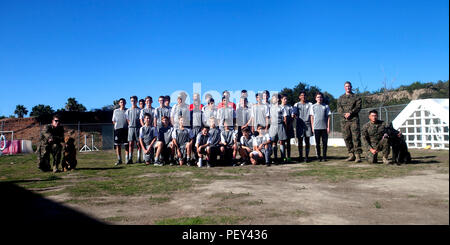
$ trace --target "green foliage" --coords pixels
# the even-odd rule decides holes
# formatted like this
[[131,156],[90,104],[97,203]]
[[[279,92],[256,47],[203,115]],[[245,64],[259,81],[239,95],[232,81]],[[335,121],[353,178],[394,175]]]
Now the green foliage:
[[379,209],[383,207],[381,205],[377,200],[374,204],[375,208]]
[[35,117],[49,116],[50,115],[54,113],[54,110],[48,105],[39,104],[39,105],[34,106],[31,111],[30,116]]
[[326,105],[327,103],[332,111],[336,110],[337,99],[332,95],[329,93],[325,91],[323,91],[319,88],[315,86],[310,86],[305,83],[301,82],[299,82],[295,87],[291,89],[289,88],[285,88],[280,91],[280,94],[284,94],[287,96],[288,100],[288,104],[292,105],[299,101],[299,96],[301,92],[305,92],[306,94],[306,100],[312,103],[316,103],[315,96],[318,92],[322,92],[324,95],[324,101]]
[[422,89],[430,89],[434,91],[431,93],[426,93],[428,94],[423,97],[426,98],[444,98],[449,96],[449,80],[445,81],[440,80],[435,83],[432,82],[424,83],[417,81],[409,85],[405,86],[405,85],[401,86],[397,89],[395,90],[406,90],[410,93],[411,93],[415,90]]
[[411,95],[415,90],[424,89],[428,89],[428,92],[420,95],[417,99],[438,98],[449,98],[449,81],[444,81],[440,80],[436,83],[430,82],[424,83],[417,81],[409,85],[403,85],[396,89],[388,90],[390,89],[381,88],[378,90],[370,92],[359,93],[363,101],[363,108],[367,108],[381,106],[397,105],[402,104],[408,104],[411,100],[407,98],[398,99],[396,98],[383,101],[371,99],[369,96],[371,95],[397,91],[407,91]]
[[28,115],[28,111],[24,105],[19,105],[21,104],[17,105],[16,106],[16,110],[15,108],[14,114],[16,114],[18,118],[23,118],[27,113]]
[[112,105],[107,105],[102,107],[101,110],[102,111],[111,111],[115,109],[119,108],[119,100],[114,100]]
[[77,101],[75,98],[68,98],[68,100],[66,104],[65,109],[67,111],[71,111],[84,112],[86,111],[86,107],[79,103]]

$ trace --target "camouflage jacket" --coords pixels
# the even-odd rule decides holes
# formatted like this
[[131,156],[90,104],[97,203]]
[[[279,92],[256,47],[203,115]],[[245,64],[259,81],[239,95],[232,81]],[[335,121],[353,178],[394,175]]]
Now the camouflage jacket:
[[370,121],[365,124],[364,125],[361,132],[362,136],[362,142],[368,152],[371,148],[376,149],[377,149],[379,142],[382,140],[384,133],[385,128],[391,127],[386,122],[379,120],[377,120],[374,124]]
[[48,141],[49,139],[53,139],[53,143],[55,144],[59,144],[64,142],[64,129],[62,126],[54,127],[50,124],[48,126],[47,124],[41,136],[41,142],[45,144],[49,142]]
[[362,101],[360,97],[357,95],[352,93],[348,95],[344,94],[345,95],[340,96],[337,102],[337,107],[338,113],[340,113],[344,116],[345,113],[351,113],[350,117],[345,120],[349,121],[358,120],[359,118],[358,114],[361,109],[362,105]]

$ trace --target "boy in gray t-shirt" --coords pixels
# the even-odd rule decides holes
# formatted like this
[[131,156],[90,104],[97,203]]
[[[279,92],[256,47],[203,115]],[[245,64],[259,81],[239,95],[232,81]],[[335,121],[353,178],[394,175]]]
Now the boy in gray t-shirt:
[[160,106],[154,109],[154,120],[153,125],[159,130],[160,127],[162,127],[162,117],[166,116],[170,121],[170,110],[164,104],[164,96],[160,96],[158,99],[158,104],[159,102]]
[[[327,145],[329,129],[330,121],[330,117],[331,113],[328,105],[323,104],[323,94],[319,92],[316,96],[317,103],[312,106],[310,112],[313,132],[314,132],[316,144],[316,150],[319,161],[327,161]],[[322,139],[323,151],[323,159],[320,151],[320,139]]]
[[113,113],[112,121],[114,125],[114,143],[116,150],[116,154],[118,159],[115,165],[122,164],[121,151],[121,145],[124,145],[124,148],[126,156],[126,163],[128,160],[129,153],[128,148],[128,124],[125,113],[126,111],[125,104],[126,106],[126,100],[123,98],[119,98],[119,108],[114,110]]
[[280,96],[276,93],[272,95],[271,100],[272,104],[270,108],[270,123],[269,134],[272,140],[272,147],[274,156],[274,160],[277,165],[278,160],[278,156],[277,151],[278,153],[277,142],[280,146],[280,149],[282,161],[287,162],[285,151],[285,142],[287,138],[286,128],[285,124],[286,118],[288,115],[284,108],[279,103]]
[[144,116],[144,124],[145,125],[140,128],[140,132],[139,139],[142,151],[144,156],[144,160],[146,165],[150,165],[151,162],[154,154],[153,148],[157,139],[158,134],[155,127],[152,127],[151,123],[151,118],[150,114],[146,113]]
[[181,117],[179,120],[179,128],[174,128],[172,135],[172,139],[173,145],[175,148],[177,158],[180,166],[185,164],[186,162],[189,167],[191,164],[191,147],[194,136],[191,129],[187,128],[184,127],[184,118]]
[[126,115],[128,123],[128,133],[129,151],[129,155],[128,159],[127,164],[131,164],[133,163],[132,159],[133,151],[134,144],[138,144],[139,140],[139,136],[140,120],[139,121],[140,110],[137,106],[137,102],[138,102],[137,96],[130,96],[130,101],[132,104],[131,108],[130,108],[126,111]]
[[[217,117],[217,109],[215,105],[215,102],[213,98],[210,98],[207,106],[203,107],[203,125],[207,127],[210,127],[210,118],[214,118],[216,121]],[[214,122],[217,124],[217,121]]]
[[[154,120],[153,121],[154,115],[154,108],[151,106],[153,101],[151,96],[147,96],[144,101],[145,105],[144,107],[140,108],[140,113],[139,117],[141,127],[142,126],[146,123],[144,123],[144,116],[145,114],[149,114],[150,118],[150,126],[154,127],[153,126]],[[143,156],[142,151],[140,147],[139,146],[137,152],[138,162],[141,163],[141,156]]]
[[312,106],[312,103],[306,101],[306,93],[302,91],[299,95],[299,102],[295,103],[293,107],[292,117],[295,118],[296,130],[296,134],[298,141],[299,162],[303,162],[303,140],[305,143],[305,156],[304,161],[309,163],[310,142],[310,138],[313,134],[312,130],[311,121],[310,111]]

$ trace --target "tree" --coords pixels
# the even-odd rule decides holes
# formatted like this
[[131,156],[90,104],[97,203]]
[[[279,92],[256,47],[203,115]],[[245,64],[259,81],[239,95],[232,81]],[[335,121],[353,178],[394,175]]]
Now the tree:
[[113,111],[113,110],[118,108],[120,107],[119,104],[119,100],[114,100],[112,105],[107,105],[102,107],[101,110],[102,111]]
[[34,106],[31,111],[30,116],[35,117],[49,116],[50,115],[54,113],[54,110],[48,105],[39,104],[39,105]]
[[16,114],[18,118],[23,118],[27,113],[28,115],[28,111],[24,105],[16,105],[16,110],[15,108],[14,114]]
[[84,112],[86,111],[86,107],[81,104],[77,102],[75,98],[68,98],[68,100],[66,104],[65,109],[67,111],[71,111]]
[[324,102],[329,105],[331,111],[337,110],[336,109],[336,105],[337,101],[334,97],[334,96],[327,92],[323,92],[321,91],[321,89],[315,86],[310,86],[305,83],[301,82],[299,82],[293,89],[287,88],[282,89],[279,94],[283,94],[287,95],[288,100],[288,104],[293,105],[297,102],[299,101],[299,96],[300,92],[305,92],[306,94],[306,100],[312,103],[316,103],[315,96],[318,92],[321,92],[325,95],[324,96]]

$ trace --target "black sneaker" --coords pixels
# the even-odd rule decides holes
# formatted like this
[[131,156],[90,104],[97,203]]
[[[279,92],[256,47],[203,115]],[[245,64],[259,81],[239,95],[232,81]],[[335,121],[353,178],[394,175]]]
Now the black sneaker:
[[115,166],[122,164],[122,160],[118,160],[115,164]]
[[310,162],[309,158],[307,157],[305,157],[304,162],[306,163]]

